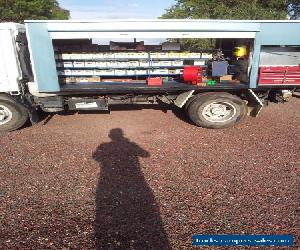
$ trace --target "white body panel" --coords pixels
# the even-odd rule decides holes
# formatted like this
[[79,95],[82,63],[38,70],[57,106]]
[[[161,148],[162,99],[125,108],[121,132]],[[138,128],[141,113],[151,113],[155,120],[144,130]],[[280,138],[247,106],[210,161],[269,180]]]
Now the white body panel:
[[19,30],[24,30],[24,26],[22,25],[10,23],[6,23],[4,24],[0,24],[0,93],[7,92],[5,93],[15,92],[19,92],[19,80],[22,76],[18,60],[17,50],[16,45],[15,38]]

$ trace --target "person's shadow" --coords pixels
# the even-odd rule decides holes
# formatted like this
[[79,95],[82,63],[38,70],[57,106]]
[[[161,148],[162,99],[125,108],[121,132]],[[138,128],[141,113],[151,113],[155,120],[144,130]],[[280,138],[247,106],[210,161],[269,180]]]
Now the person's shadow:
[[101,169],[96,194],[96,210],[95,227],[96,249],[171,249],[169,243],[166,232],[164,230],[159,208],[155,201],[153,193],[151,189],[146,182],[140,167],[139,157],[150,157],[149,153],[136,144],[125,138],[121,129],[117,128],[111,130],[109,135],[111,142],[101,144],[93,154],[93,158],[98,161]]

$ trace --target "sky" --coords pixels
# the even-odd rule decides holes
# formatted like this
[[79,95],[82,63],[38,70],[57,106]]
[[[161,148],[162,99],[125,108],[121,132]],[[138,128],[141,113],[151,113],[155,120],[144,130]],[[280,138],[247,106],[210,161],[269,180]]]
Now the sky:
[[169,8],[173,3],[174,5],[175,0],[58,0],[60,6],[71,11],[71,19],[137,19],[153,19],[158,17],[165,12],[165,9]]

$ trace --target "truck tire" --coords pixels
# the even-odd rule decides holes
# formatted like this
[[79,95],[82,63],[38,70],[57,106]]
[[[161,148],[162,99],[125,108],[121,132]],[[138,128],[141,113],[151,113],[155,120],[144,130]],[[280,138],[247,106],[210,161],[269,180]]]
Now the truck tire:
[[232,126],[243,119],[247,113],[247,107],[245,102],[238,97],[227,93],[205,93],[196,95],[187,107],[187,113],[192,122],[199,126],[207,128],[226,128]]
[[23,126],[28,119],[28,113],[26,109],[20,104],[10,98],[6,96],[0,96],[0,132],[7,132],[15,130]]

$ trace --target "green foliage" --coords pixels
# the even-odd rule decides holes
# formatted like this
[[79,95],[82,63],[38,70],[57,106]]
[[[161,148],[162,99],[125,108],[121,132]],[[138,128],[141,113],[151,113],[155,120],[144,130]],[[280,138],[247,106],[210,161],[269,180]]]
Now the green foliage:
[[56,0],[0,0],[0,22],[17,22],[22,23],[26,19],[69,19],[69,11],[61,8]]
[[[160,17],[164,19],[235,19],[254,20],[265,19],[270,20],[287,19],[288,15],[293,19],[300,17],[300,1],[298,0],[289,1],[283,0],[230,0],[187,0],[176,0],[175,4],[165,11],[167,12]],[[203,39],[181,39],[180,41],[184,48],[194,48],[203,49],[214,48],[212,41],[215,40]]]
[[287,17],[288,6],[290,6],[291,2],[300,2],[298,1],[274,0],[246,0],[248,1],[240,0],[209,0],[211,1],[203,0],[176,0],[176,3],[171,8],[167,9],[166,13],[162,15],[162,18],[181,18],[204,19],[244,19],[248,20],[267,19],[286,19]]

